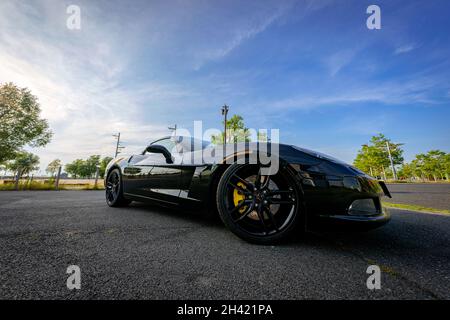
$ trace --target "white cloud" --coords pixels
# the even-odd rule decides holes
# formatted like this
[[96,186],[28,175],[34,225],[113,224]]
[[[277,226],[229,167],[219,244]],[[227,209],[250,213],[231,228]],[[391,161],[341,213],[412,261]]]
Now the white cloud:
[[[284,18],[288,16],[298,5],[301,9],[296,12],[294,19],[302,19],[311,14],[331,4],[332,0],[287,0],[283,1],[265,2],[262,6],[260,2],[250,2],[246,4],[250,7],[247,14],[240,3],[237,7],[245,13],[240,16],[235,7],[233,9],[234,16],[232,20],[225,19],[217,21],[216,31],[221,29],[221,32],[216,32],[206,48],[202,46],[195,48],[194,57],[194,69],[197,70],[209,62],[219,60],[225,57],[241,46],[277,23],[282,24]],[[228,17],[227,12],[221,11],[216,15]]]
[[329,56],[326,60],[326,64],[328,67],[330,71],[330,76],[334,76],[340,72],[342,68],[343,68],[351,63],[355,56],[357,52],[357,50],[347,49],[349,50],[345,50],[339,51]]
[[341,132],[361,135],[364,136],[375,135],[381,132],[384,132],[387,127],[392,123],[392,119],[388,114],[380,113],[382,114],[372,115],[370,117],[352,116],[348,116],[339,121],[338,131]]
[[220,59],[226,56],[243,43],[267,29],[270,26],[277,20],[287,12],[288,7],[281,7],[277,10],[276,10],[268,15],[258,19],[254,19],[257,21],[251,22],[247,25],[241,26],[233,31],[233,35],[229,41],[228,39],[223,46],[206,51],[200,54],[201,58],[195,68],[198,69],[206,62],[215,60]]
[[397,55],[407,53],[417,48],[418,47],[414,44],[406,44],[408,45],[403,45],[398,47],[395,49],[394,54]]
[[343,83],[328,91],[323,87],[320,94],[314,93],[315,92],[265,103],[265,105],[269,110],[292,109],[311,110],[321,107],[333,105],[347,105],[364,102],[376,102],[385,104],[396,105],[421,104],[430,105],[442,103],[442,99],[435,99],[432,91],[442,85],[442,81],[437,78],[428,77],[424,74],[411,76],[412,80],[408,80],[386,81],[379,83],[361,85],[352,83]]
[[[93,154],[113,155],[114,145],[112,134],[121,131],[128,152],[139,150],[151,139],[167,133],[167,128],[157,123],[146,123],[141,115],[142,101],[149,97],[155,100],[176,95],[173,88],[162,86],[157,83],[146,83],[141,85],[146,90],[119,86],[123,72],[127,67],[127,61],[120,53],[122,48],[115,37],[107,30],[103,30],[99,27],[90,28],[86,22],[86,30],[81,30],[77,34],[65,29],[64,21],[66,8],[56,2],[43,2],[31,4],[7,0],[0,5],[0,83],[13,82],[19,86],[29,88],[38,98],[42,108],[42,116],[48,119],[54,135],[51,143],[44,148],[32,149],[41,159],[41,169],[45,168],[48,162],[59,157],[64,163]],[[83,12],[89,11],[90,7],[83,6]],[[40,13],[46,16],[36,19]],[[95,7],[90,11],[95,13]]]

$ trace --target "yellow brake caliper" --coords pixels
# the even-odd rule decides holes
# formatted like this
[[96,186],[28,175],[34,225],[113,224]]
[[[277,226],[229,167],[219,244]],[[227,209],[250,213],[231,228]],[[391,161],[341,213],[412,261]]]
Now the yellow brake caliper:
[[[244,194],[240,194],[242,193],[237,189],[234,189],[233,194],[233,201],[235,206],[236,206],[240,203],[238,202],[245,200],[245,198]],[[244,206],[239,209],[240,214],[241,213],[244,213],[247,207],[248,206]],[[246,189],[244,184],[242,182],[238,182],[237,185],[243,189]]]

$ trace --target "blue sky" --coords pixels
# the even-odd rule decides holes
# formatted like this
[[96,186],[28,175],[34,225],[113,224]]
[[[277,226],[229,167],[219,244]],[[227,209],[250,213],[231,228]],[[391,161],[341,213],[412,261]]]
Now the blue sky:
[[[112,132],[121,131],[127,152],[139,151],[151,139],[168,134],[167,126],[176,123],[181,127],[192,128],[194,120],[202,120],[204,127],[221,128],[220,106],[226,103],[231,106],[231,113],[241,114],[249,128],[280,128],[281,142],[294,144],[324,152],[351,163],[360,145],[367,142],[372,135],[382,132],[394,141],[405,143],[405,158],[409,161],[418,153],[437,148],[450,152],[450,39],[449,1],[222,1],[15,1],[3,0],[0,4],[0,82],[11,81],[31,89],[39,98],[43,111],[55,134],[52,143],[45,148],[33,150],[41,157],[43,168],[51,159],[60,158],[65,162],[92,154],[112,155],[114,147]],[[366,7],[375,3],[381,7],[381,30],[369,30],[366,26]],[[81,8],[81,30],[66,29],[67,8],[72,3]]]

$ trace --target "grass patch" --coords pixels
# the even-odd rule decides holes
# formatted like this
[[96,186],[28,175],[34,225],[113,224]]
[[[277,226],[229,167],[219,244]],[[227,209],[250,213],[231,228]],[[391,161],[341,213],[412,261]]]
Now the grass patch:
[[[55,188],[54,183],[43,182],[31,181],[33,182],[24,181],[20,181],[18,185],[18,190],[22,191],[25,190],[54,190]],[[8,183],[0,185],[0,191],[11,191],[16,190],[15,185],[14,183]]]
[[393,184],[450,184],[450,181],[445,180],[431,181],[423,181],[417,180],[419,181],[413,180],[415,181],[405,180],[392,180],[388,179],[387,181],[386,179],[386,183]]
[[[38,181],[34,181],[30,182],[26,181],[20,181],[18,185],[18,191],[35,190],[55,190],[55,183],[52,181],[48,182]],[[59,190],[103,190],[104,188],[103,183],[98,183],[97,185],[91,184],[63,184],[59,183]],[[16,190],[14,183],[6,183],[4,184],[0,184],[0,191],[12,191]]]
[[435,213],[445,214],[450,215],[450,210],[439,209],[426,207],[421,206],[417,205],[405,204],[401,204],[386,202],[382,202],[383,205],[390,208],[395,208],[409,210],[422,212]]

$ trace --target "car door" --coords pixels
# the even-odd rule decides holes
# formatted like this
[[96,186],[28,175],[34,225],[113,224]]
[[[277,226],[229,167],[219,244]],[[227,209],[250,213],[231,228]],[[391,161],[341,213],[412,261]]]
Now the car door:
[[[168,163],[164,155],[160,153],[146,153],[142,155],[133,156],[129,161],[129,165],[124,169],[124,183],[127,187],[123,189],[126,194],[132,195],[143,199],[154,200],[168,204],[178,204],[180,189],[182,167],[177,156],[173,157],[174,163]],[[166,138],[154,142],[150,145],[159,145],[164,147],[172,154],[175,150],[175,142],[170,138]]]

